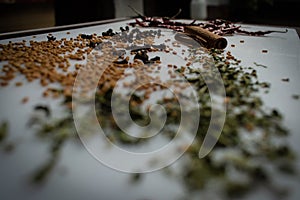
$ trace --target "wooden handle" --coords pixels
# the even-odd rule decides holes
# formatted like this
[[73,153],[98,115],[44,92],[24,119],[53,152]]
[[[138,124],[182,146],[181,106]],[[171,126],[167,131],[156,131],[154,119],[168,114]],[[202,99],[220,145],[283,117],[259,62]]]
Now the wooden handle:
[[190,36],[200,43],[205,47],[208,48],[225,49],[227,45],[227,41],[225,38],[215,34],[207,30],[197,26],[187,26],[185,27],[184,28],[184,32],[188,35]]

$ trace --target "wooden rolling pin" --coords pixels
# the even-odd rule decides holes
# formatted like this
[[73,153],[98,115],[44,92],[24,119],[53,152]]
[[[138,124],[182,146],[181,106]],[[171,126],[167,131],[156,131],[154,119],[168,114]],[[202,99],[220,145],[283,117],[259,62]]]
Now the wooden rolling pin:
[[196,40],[198,42],[205,47],[208,48],[225,49],[227,45],[227,41],[225,38],[215,34],[207,30],[197,26],[185,26],[184,28],[184,32],[189,36]]

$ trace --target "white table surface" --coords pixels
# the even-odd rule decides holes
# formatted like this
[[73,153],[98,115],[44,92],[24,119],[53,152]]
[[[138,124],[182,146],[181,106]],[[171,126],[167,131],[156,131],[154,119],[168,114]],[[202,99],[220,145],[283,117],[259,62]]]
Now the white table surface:
[[[34,106],[38,103],[49,104],[55,115],[62,115],[58,101],[42,98],[42,87],[36,82],[20,87],[16,87],[12,84],[7,87],[0,87],[0,122],[5,119],[10,125],[10,135],[8,139],[17,143],[16,148],[13,152],[8,154],[0,150],[0,199],[4,200],[8,199],[39,200],[68,199],[72,200],[93,199],[113,200],[118,199],[128,200],[141,199],[176,199],[185,193],[184,188],[174,179],[164,175],[162,171],[153,172],[145,175],[138,184],[130,184],[130,175],[113,170],[103,165],[96,160],[80,145],[67,142],[63,149],[59,162],[46,183],[40,186],[33,186],[27,183],[28,176],[49,157],[47,143],[39,142],[32,132],[25,127]],[[300,94],[300,41],[295,29],[288,29],[288,34],[274,33],[264,37],[254,37],[238,35],[227,37],[229,43],[226,49],[231,51],[234,56],[242,60],[242,65],[248,65],[253,66],[254,62],[268,66],[268,68],[256,67],[259,79],[271,83],[270,93],[261,95],[267,107],[278,109],[284,115],[284,125],[290,130],[289,142],[294,151],[300,156],[300,125],[299,121],[300,101],[292,98],[294,94]],[[117,30],[121,26],[125,26],[125,21],[112,24],[95,26],[70,30],[71,34],[66,36],[66,31],[52,33],[57,38],[66,37],[74,37],[81,33],[89,34],[94,33],[100,34],[109,28]],[[300,180],[281,180],[293,188],[288,199],[300,199]],[[269,194],[262,190],[258,190],[243,199],[273,199]],[[246,30],[285,30],[285,28],[243,25]],[[19,102],[25,95],[30,97],[28,104],[23,105]],[[10,39],[13,41],[31,40],[32,36]],[[45,40],[47,34],[36,35],[35,40]],[[282,82],[281,78],[289,78],[290,82]],[[0,41],[4,45],[9,39]],[[197,199],[208,199],[204,195]],[[264,48],[269,53],[261,53]],[[300,169],[300,161],[296,167]],[[244,39],[244,43],[239,42]],[[232,43],[236,47],[231,47]]]

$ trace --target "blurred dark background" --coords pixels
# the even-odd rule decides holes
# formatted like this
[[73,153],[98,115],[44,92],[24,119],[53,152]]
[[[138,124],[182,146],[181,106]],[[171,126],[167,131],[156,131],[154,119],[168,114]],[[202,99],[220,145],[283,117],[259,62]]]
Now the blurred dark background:
[[[82,1],[72,0],[0,0],[0,33],[22,30],[55,26],[102,20],[123,16],[135,16],[135,13],[125,6],[127,2],[134,7],[137,3],[142,6],[142,10],[138,5],[139,11],[148,16],[172,16],[176,14],[181,7],[182,11],[178,18],[190,19],[190,4],[191,0],[123,0],[121,6],[119,4],[120,0],[86,0]],[[207,0],[207,10],[208,12],[207,19],[222,18],[238,22],[257,24],[277,25],[281,26],[300,27],[300,0]],[[119,6],[114,6],[115,1]]]

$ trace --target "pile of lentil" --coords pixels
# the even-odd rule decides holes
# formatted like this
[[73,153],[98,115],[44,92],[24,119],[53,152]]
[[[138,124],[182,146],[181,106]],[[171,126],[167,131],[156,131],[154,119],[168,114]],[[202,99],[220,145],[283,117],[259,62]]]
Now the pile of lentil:
[[[257,74],[254,68],[240,66],[240,61],[228,52],[218,51],[213,49],[191,48],[178,53],[175,49],[181,45],[168,39],[162,44],[155,44],[155,38],[164,37],[160,30],[150,30],[142,31],[125,27],[119,33],[108,30],[100,35],[94,34],[90,35],[82,34],[72,39],[57,39],[51,35],[44,41],[38,42],[34,41],[4,44],[0,44],[0,61],[5,63],[1,71],[1,86],[7,86],[18,75],[24,76],[28,82],[38,80],[45,89],[42,96],[55,98],[62,97],[67,109],[72,109],[72,88],[76,77],[80,71],[86,79],[79,92],[83,95],[87,94],[93,85],[97,84],[96,101],[97,115],[99,123],[108,127],[114,133],[108,137],[113,141],[128,145],[137,145],[146,141],[130,137],[121,131],[114,122],[111,111],[111,94],[120,79],[124,79],[122,87],[131,88],[143,79],[151,83],[137,89],[138,93],[130,98],[130,110],[132,118],[146,125],[149,119],[146,111],[142,109],[143,104],[155,91],[173,87],[180,95],[180,90],[184,90],[187,85],[175,81],[180,76],[185,76],[188,81],[198,91],[201,118],[196,139],[194,143],[186,153],[187,160],[183,169],[177,177],[183,179],[183,184],[191,193],[204,190],[208,184],[214,181],[221,183],[223,193],[230,197],[234,195],[243,195],[259,185],[272,188],[276,194],[283,194],[280,188],[272,184],[272,173],[267,170],[266,162],[280,173],[292,174],[296,172],[293,166],[295,157],[286,143],[276,147],[271,140],[288,137],[288,132],[282,125],[282,115],[275,109],[267,110],[258,94],[258,90],[267,90],[270,84],[257,81]],[[214,150],[203,159],[199,159],[198,153],[211,119],[211,108],[209,92],[206,83],[202,77],[203,73],[214,79],[216,73],[220,73],[226,90],[226,97],[223,104],[227,107],[226,121],[222,133]],[[51,147],[50,152],[51,158],[34,172],[33,181],[38,183],[45,180],[57,162],[64,143],[77,137],[75,131],[71,112],[66,118],[31,122],[39,125],[37,136],[50,139]],[[180,120],[180,107],[176,99],[163,97],[158,103],[165,106],[168,116],[168,124],[177,124]],[[186,64],[180,67],[175,64],[162,65],[162,58],[156,56],[152,58],[148,55],[156,52],[162,52],[169,56],[183,54]],[[206,71],[191,67],[196,64],[203,61],[203,57],[208,57],[216,68]],[[161,69],[167,69],[169,78],[174,81],[166,82],[152,74],[159,73]],[[2,141],[7,136],[6,125],[2,125],[0,137]],[[244,177],[243,181],[230,177],[233,170],[240,176]],[[260,133],[254,142],[244,139],[253,136],[256,132]],[[48,111],[45,107],[37,106],[36,110]],[[126,81],[127,76],[133,76],[135,81]],[[19,87],[26,83],[18,82],[15,86]],[[173,136],[175,132],[168,132],[167,137]],[[58,87],[52,87],[52,83],[58,83]],[[129,69],[134,69],[135,73],[130,73]],[[202,66],[209,69],[212,65]],[[87,97],[86,103],[91,103]],[[121,101],[126,97],[120,96]],[[76,63],[71,66],[71,61]],[[125,53],[130,50],[130,54]]]

